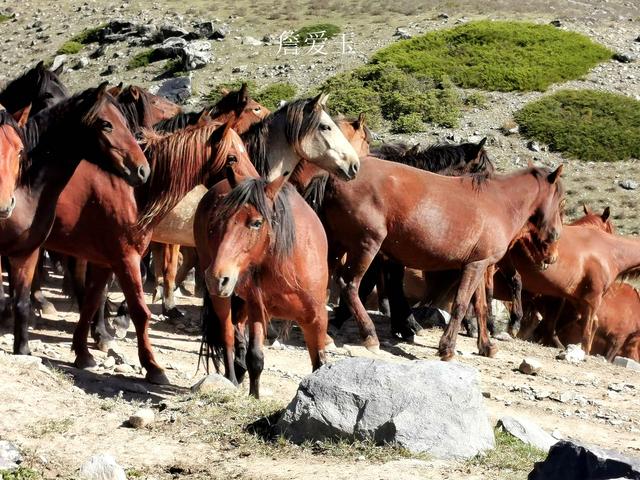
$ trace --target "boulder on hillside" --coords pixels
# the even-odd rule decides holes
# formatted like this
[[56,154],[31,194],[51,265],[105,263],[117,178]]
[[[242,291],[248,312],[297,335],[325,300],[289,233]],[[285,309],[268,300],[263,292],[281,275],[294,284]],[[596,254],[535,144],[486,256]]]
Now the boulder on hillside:
[[511,435],[526,443],[546,452],[558,441],[533,422],[524,418],[516,418],[509,416],[503,416],[498,422],[498,426]]
[[494,447],[494,434],[488,419],[479,385],[477,369],[459,364],[434,361],[417,361],[400,364],[373,359],[353,358],[322,367],[302,381],[294,398],[279,421],[276,428],[295,443],[330,439],[371,440],[378,444],[396,444],[414,452],[424,452],[439,458],[467,458]]

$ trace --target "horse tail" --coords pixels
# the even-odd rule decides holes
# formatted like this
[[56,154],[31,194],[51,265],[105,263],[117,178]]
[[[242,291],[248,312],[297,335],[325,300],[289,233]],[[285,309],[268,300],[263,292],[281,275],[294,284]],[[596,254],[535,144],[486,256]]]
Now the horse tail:
[[199,354],[197,370],[199,370],[201,361],[204,359],[205,370],[209,375],[209,360],[213,362],[216,372],[220,374],[220,365],[223,353],[224,343],[220,320],[215,311],[209,294],[206,291],[203,297],[203,307],[201,311],[202,332],[202,336]]

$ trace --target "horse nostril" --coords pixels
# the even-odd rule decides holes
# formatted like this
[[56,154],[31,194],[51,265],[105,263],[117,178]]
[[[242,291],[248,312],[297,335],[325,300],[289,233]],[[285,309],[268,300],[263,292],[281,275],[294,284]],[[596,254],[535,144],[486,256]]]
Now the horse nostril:
[[220,277],[219,283],[221,287],[224,287],[228,285],[230,279],[228,278],[230,277],[222,277],[221,279]]
[[149,167],[142,165],[141,164],[138,168],[137,173],[139,179],[144,183],[148,178],[150,171]]
[[359,164],[357,163],[352,163],[350,166],[349,170],[350,176],[355,177],[357,174],[359,170]]
[[13,210],[15,208],[16,204],[16,200],[15,196],[12,196],[11,199],[11,204],[9,208],[11,210]]

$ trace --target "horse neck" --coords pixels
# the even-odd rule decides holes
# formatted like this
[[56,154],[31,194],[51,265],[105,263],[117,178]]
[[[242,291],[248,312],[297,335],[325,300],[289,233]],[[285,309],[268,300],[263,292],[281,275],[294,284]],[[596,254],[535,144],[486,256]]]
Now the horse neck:
[[528,220],[535,212],[538,206],[539,200],[541,193],[540,180],[535,177],[531,174],[523,174],[519,175],[511,175],[491,178],[485,181],[489,184],[481,188],[488,189],[492,185],[496,185],[500,192],[501,201],[509,210],[509,217],[512,222],[512,232],[514,238],[522,231]]
[[603,232],[604,237],[608,245],[607,250],[616,269],[618,275],[632,272],[640,269],[640,239],[636,238],[610,234]]
[[265,177],[267,180],[272,181],[281,176],[286,172],[290,175],[302,159],[295,151],[294,147],[288,142],[285,136],[285,123],[286,119],[281,116],[276,115],[270,117],[255,125],[241,137],[248,147],[251,143],[255,143],[254,148],[249,150],[250,156],[253,160],[257,158],[256,152],[262,151],[263,157],[256,166],[261,176]]

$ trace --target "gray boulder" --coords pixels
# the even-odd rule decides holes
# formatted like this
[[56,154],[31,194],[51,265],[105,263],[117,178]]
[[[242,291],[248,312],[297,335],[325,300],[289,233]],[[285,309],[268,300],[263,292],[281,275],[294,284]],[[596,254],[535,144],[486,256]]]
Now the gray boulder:
[[371,440],[378,444],[396,444],[413,452],[424,452],[439,458],[467,458],[494,447],[494,434],[488,419],[479,385],[477,369],[459,364],[434,361],[416,361],[406,364],[391,363],[375,359],[351,358],[319,369],[302,381],[294,398],[279,421],[277,427],[280,432],[296,443],[329,439]]
[[82,480],[128,480],[124,470],[110,454],[98,454],[89,458],[81,467],[79,473],[79,478]]
[[528,480],[575,480],[608,479],[622,478],[640,480],[640,459],[629,457],[615,451],[569,441],[559,441],[551,449],[545,461],[535,463],[533,471],[528,476]]
[[162,96],[175,103],[184,103],[192,94],[192,85],[191,78],[187,76],[188,77],[177,77],[169,79],[163,82],[159,88],[157,94]]
[[186,71],[198,69],[203,67],[212,61],[211,44],[208,40],[195,40],[188,43],[184,48],[181,57],[183,66]]
[[503,416],[498,422],[498,427],[500,427],[505,431],[523,442],[546,452],[558,441],[533,422],[523,418],[516,418],[509,416]]
[[4,440],[0,440],[0,472],[16,469],[23,460],[22,456],[20,452],[16,446],[9,442]]
[[614,364],[622,367],[627,368],[638,371],[640,371],[640,363],[639,363],[632,359],[624,357],[617,356],[614,360]]

